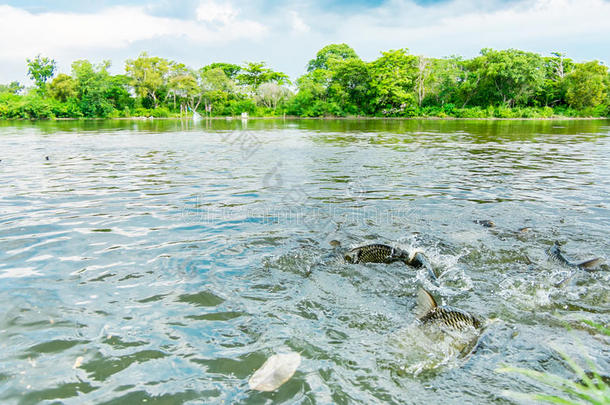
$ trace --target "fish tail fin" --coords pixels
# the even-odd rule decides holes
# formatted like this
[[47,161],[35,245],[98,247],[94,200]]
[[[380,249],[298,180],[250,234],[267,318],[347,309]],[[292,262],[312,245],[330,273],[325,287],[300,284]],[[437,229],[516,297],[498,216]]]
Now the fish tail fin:
[[418,292],[416,303],[415,313],[418,318],[422,317],[431,311],[438,306],[434,298],[428,291],[421,287]]
[[591,259],[590,259],[577,264],[578,267],[585,269],[591,269],[603,263],[604,259],[600,257],[597,258]]

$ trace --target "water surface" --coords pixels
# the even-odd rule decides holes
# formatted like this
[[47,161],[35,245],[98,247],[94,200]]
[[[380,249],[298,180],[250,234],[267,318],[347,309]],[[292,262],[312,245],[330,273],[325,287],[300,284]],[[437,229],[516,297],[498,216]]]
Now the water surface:
[[[579,357],[578,341],[601,374],[610,375],[608,341],[581,323],[582,318],[609,324],[608,268],[578,275],[567,287],[553,287],[570,272],[544,253],[557,240],[575,260],[607,255],[609,250],[610,121],[479,121],[221,120],[201,123],[164,121],[0,122],[0,402],[9,404],[66,403],[132,404],[265,403],[339,404],[356,403],[511,403],[502,393],[503,389],[549,392],[548,388],[513,375],[494,372],[500,365],[508,364],[572,376],[551,344]],[[441,301],[489,319],[476,352],[466,358],[457,357],[421,333],[413,314],[416,292],[423,284]],[[329,241],[340,240],[344,248],[375,242],[424,251],[441,276],[439,287],[427,280],[425,272],[399,265],[349,265],[340,260]],[[300,352],[304,360],[293,378],[274,393],[250,392],[246,379],[273,354],[292,351]],[[485,229],[474,220],[492,219],[497,227]]]

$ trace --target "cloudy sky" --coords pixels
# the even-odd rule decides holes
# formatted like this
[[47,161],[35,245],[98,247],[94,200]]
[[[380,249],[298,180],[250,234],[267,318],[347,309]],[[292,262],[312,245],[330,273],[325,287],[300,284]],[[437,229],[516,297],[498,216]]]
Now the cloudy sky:
[[610,59],[610,0],[306,0],[302,1],[254,0],[122,0],[68,1],[0,0],[0,84],[15,80],[27,83],[25,59],[40,54],[57,60],[60,72],[69,72],[71,62],[80,58],[96,62],[112,60],[112,73],[123,73],[125,59],[136,57],[141,51],[183,62],[195,69],[215,61],[239,63],[246,61],[263,61],[276,70],[284,71],[294,79],[303,73],[306,64],[320,48],[330,43],[349,43],[364,60],[374,60],[382,50],[408,48],[411,53],[437,57],[452,55],[475,56],[484,46],[498,49],[515,48],[547,54],[553,51],[564,52],[577,61],[598,59],[608,64]]

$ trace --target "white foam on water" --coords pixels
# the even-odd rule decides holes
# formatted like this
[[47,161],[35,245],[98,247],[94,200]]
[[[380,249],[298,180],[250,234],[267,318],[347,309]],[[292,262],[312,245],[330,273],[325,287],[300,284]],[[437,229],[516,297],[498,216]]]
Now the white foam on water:
[[440,285],[436,286],[429,282],[429,277],[426,269],[421,269],[418,273],[418,279],[431,289],[442,291],[444,295],[450,296],[455,295],[460,291],[470,291],[473,287],[473,282],[459,262],[462,257],[466,256],[469,252],[464,250],[458,254],[448,254],[442,253],[441,249],[437,246],[424,246],[418,241],[416,236],[409,236],[409,237],[399,240],[398,247],[408,252],[410,255],[420,251],[428,260],[437,276]]
[[474,328],[469,328],[462,331],[445,328],[441,328],[436,325],[420,325],[415,323],[393,333],[388,339],[392,358],[390,365],[395,371],[409,375],[416,376],[423,372],[456,367],[462,363],[463,355],[467,349],[473,347],[479,335],[479,331]]

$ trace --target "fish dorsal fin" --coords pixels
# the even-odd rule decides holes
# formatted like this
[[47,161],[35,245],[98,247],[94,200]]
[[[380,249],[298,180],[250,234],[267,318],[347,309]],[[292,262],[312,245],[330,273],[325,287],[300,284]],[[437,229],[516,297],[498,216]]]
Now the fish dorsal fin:
[[416,304],[415,313],[418,318],[422,317],[431,311],[438,306],[433,296],[429,292],[422,288],[420,288],[418,292]]
[[597,258],[591,259],[577,264],[577,266],[586,269],[591,269],[603,263],[603,258],[599,257]]

